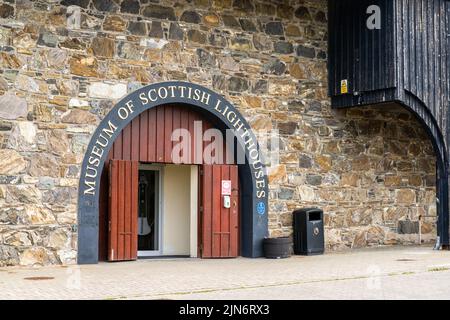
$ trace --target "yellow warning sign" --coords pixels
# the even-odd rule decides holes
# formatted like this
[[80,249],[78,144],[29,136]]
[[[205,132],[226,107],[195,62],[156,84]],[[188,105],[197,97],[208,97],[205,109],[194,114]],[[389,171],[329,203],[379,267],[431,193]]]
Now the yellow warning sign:
[[345,80],[341,80],[341,83],[340,88],[341,94],[345,94],[348,93],[348,81],[346,78]]

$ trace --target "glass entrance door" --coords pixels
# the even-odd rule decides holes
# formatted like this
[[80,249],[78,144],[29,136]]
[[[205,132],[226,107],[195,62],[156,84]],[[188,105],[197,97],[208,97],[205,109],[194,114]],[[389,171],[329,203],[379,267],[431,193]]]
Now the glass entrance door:
[[141,165],[139,172],[138,203],[138,257],[161,255],[161,172],[160,168],[146,165]]

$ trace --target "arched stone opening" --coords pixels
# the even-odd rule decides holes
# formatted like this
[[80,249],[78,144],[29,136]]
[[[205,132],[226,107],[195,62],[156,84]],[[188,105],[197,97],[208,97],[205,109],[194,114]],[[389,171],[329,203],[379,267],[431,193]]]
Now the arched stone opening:
[[420,217],[421,241],[433,245],[439,230],[437,225],[439,210],[436,198],[439,187],[436,181],[436,172],[440,160],[426,127],[422,125],[415,113],[399,104],[390,103],[334,110],[333,115],[342,135],[325,145],[330,153],[342,156],[342,161],[333,161],[333,172],[340,177],[339,184],[342,188],[342,196],[331,195],[332,189],[322,191],[321,196],[333,199],[339,198],[342,202],[335,206],[331,203],[326,205],[329,214],[326,214],[327,242],[329,249],[354,248],[383,245],[406,245],[419,243],[419,217]]
[[101,171],[104,166],[113,143],[125,127],[135,118],[143,112],[161,105],[172,104],[183,104],[195,108],[211,121],[219,130],[234,129],[238,143],[245,153],[245,164],[240,165],[239,172],[241,184],[241,255],[248,257],[257,257],[262,255],[262,240],[267,234],[267,209],[268,187],[266,171],[256,138],[247,122],[234,107],[222,97],[208,89],[201,86],[185,82],[163,82],[141,88],[122,99],[108,114],[102,121],[92,137],[87,149],[81,170],[78,201],[78,264],[97,263],[98,259],[99,207],[99,202]]

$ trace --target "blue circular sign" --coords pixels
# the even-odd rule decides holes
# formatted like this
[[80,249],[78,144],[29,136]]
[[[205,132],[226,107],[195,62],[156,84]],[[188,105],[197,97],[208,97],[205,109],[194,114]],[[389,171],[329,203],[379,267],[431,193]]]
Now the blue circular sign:
[[256,210],[257,208],[257,213],[260,215],[264,215],[266,210],[266,207],[264,202],[258,202],[257,205]]

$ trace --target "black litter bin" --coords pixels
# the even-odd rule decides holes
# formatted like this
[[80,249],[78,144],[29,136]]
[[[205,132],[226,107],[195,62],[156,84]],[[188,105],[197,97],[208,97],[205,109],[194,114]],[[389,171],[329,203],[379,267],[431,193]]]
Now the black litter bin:
[[293,211],[294,244],[294,253],[298,255],[310,255],[323,254],[324,250],[324,233],[323,214],[323,210],[316,208],[306,208]]

